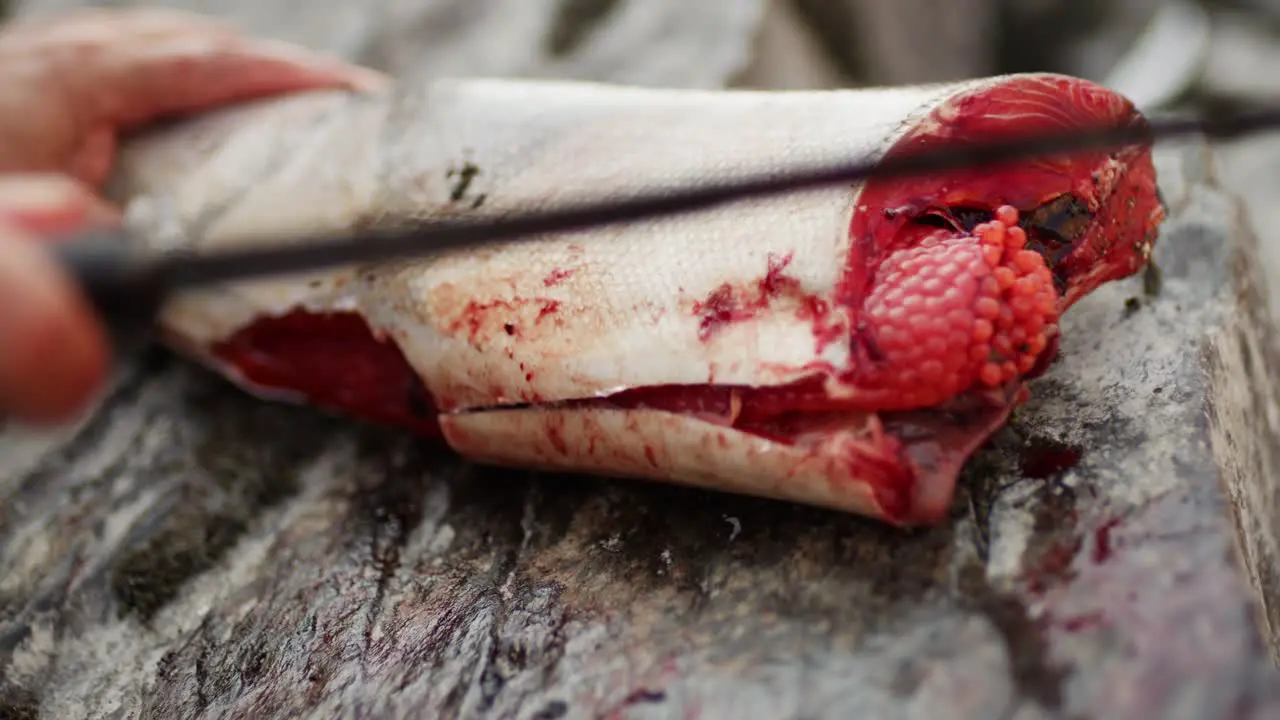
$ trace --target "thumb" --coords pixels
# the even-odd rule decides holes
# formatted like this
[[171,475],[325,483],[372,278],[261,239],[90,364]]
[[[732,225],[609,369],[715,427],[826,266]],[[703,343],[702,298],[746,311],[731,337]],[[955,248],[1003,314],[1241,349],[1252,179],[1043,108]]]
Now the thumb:
[[0,193],[9,207],[0,202],[0,416],[35,425],[50,425],[70,421],[80,414],[106,379],[109,357],[105,333],[75,284],[53,261],[32,232],[53,232],[70,230],[57,224],[55,208],[63,206],[65,218],[74,219],[101,211],[96,200],[72,183],[40,178],[24,184],[9,179],[0,183],[15,192]]
[[159,8],[85,9],[58,18],[20,21],[0,27],[0,168],[11,171],[54,170],[73,173],[93,186],[103,181],[112,165],[118,135],[166,118],[195,114],[226,105],[288,93],[325,89],[354,89],[369,91],[385,86],[388,80],[380,74],[282,42],[250,37],[212,18]]

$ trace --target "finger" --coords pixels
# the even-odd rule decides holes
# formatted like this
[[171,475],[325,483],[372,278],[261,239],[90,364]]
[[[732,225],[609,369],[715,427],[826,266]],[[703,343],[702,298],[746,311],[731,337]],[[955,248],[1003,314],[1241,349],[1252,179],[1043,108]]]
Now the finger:
[[202,36],[164,39],[120,54],[89,72],[85,81],[96,79],[97,100],[107,121],[125,130],[161,117],[192,114],[230,104],[296,92],[325,89],[373,90],[386,83],[382,76],[278,42],[240,37]]
[[119,223],[121,216],[116,208],[100,198],[87,186],[65,176],[54,174],[14,174],[0,176],[0,222],[19,229],[29,235],[48,238],[63,238],[82,228],[112,226]]
[[127,10],[84,10],[55,21],[36,21],[16,25],[2,33],[15,61],[52,63],[60,85],[96,111],[98,120],[120,125],[145,122],[163,115],[190,113],[233,102],[288,92],[333,88],[371,91],[387,83],[383,75],[282,42],[248,37],[221,21],[198,15],[164,9],[146,8]]
[[107,347],[96,320],[72,283],[36,246],[45,237],[65,237],[85,227],[116,225],[121,217],[116,209],[95,195],[89,188],[66,177],[52,174],[0,176],[0,414],[11,414],[27,422],[46,424],[69,420],[83,407],[106,373]]
[[105,383],[108,365],[108,350],[104,331],[70,279],[55,265],[34,238],[13,225],[0,221],[0,414],[32,425],[49,425],[71,421],[86,409],[98,388]]
[[55,170],[69,173],[93,185],[101,184],[111,167],[118,133],[167,117],[194,114],[223,105],[292,92],[322,89],[374,90],[388,83],[384,75],[275,41],[248,38],[222,22],[183,12],[147,8],[127,10],[88,9],[55,19],[19,21],[0,30],[0,171]]

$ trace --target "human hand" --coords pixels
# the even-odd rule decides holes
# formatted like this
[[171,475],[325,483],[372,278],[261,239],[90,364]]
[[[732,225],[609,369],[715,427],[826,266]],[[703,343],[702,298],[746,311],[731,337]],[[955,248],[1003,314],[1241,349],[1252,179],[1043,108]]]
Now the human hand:
[[277,42],[250,38],[212,19],[161,9],[83,10],[57,19],[22,21],[0,27],[0,416],[39,426],[69,421],[83,410],[106,377],[109,355],[104,330],[76,286],[37,245],[43,238],[119,221],[119,212],[96,195],[112,167],[119,135],[163,118],[197,113],[236,102],[297,91],[323,89],[371,90],[385,83],[381,75]]

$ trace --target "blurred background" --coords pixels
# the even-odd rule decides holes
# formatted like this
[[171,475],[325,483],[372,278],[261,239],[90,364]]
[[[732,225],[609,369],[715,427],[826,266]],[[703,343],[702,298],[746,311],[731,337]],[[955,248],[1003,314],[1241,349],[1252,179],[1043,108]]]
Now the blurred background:
[[[420,66],[426,54],[448,74],[531,74],[523,36],[540,34],[547,56],[570,57],[581,45],[612,44],[617,65],[634,52],[615,43],[640,34],[657,43],[650,55],[674,47],[674,39],[662,45],[665,34],[708,37],[703,49],[714,50],[716,35],[752,35],[752,56],[733,84],[748,86],[809,87],[915,83],[1019,71],[1048,70],[1119,83],[1145,106],[1201,95],[1230,98],[1268,92],[1280,79],[1280,51],[1272,39],[1280,24],[1280,0],[718,0],[633,2],[628,0],[158,0],[0,0],[0,12],[30,14],[59,13],[80,6],[161,5],[228,16],[259,32],[274,27],[277,35],[360,59],[395,73]],[[563,75],[583,75],[571,63],[543,63]],[[591,74],[611,74],[605,64],[597,62]],[[546,24],[546,33],[528,32]]]

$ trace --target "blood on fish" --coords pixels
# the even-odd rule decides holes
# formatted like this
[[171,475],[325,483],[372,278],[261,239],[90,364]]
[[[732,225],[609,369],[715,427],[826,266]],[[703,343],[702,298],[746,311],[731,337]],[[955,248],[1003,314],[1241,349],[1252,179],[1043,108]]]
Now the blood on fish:
[[694,304],[694,312],[699,318],[699,339],[705,341],[709,339],[723,326],[734,322],[751,318],[755,313],[753,309],[738,300],[732,285],[725,283],[709,294],[705,300]]
[[562,455],[566,455],[570,452],[563,434],[562,428],[557,425],[548,425],[545,429],[548,439],[552,444],[556,451]]
[[554,269],[544,278],[543,282],[546,287],[554,287],[570,277],[574,272],[570,270]]
[[740,289],[729,283],[724,283],[711,292],[703,301],[693,303],[693,312],[699,319],[699,340],[707,341],[724,326],[756,317],[762,311],[769,308],[774,300],[781,297],[794,297],[801,302],[801,313],[822,300],[804,295],[798,280],[785,274],[786,269],[793,260],[794,252],[783,256],[771,252],[767,259],[767,269],[765,275],[748,288]]
[[772,298],[784,294],[800,294],[800,285],[799,281],[784,274],[786,269],[794,259],[794,252],[782,256],[771,253],[766,260],[768,268],[765,276],[759,283],[759,289],[762,298]]
[[498,323],[506,335],[515,337],[520,335],[520,328],[518,323],[509,318],[525,317],[521,307],[532,303],[538,305],[538,311],[534,319],[535,325],[559,312],[561,307],[561,301],[545,297],[523,298],[518,297],[509,300],[499,299],[485,301],[469,300],[458,316],[448,325],[448,331],[455,334],[465,329],[469,340],[473,343],[483,342],[486,328]]
[[540,300],[542,306],[536,319],[535,322],[540,322],[545,318],[555,314],[560,310],[561,302],[554,300],[547,300]]
[[450,332],[456,333],[465,326],[468,332],[468,337],[474,342],[478,339],[487,319],[488,313],[495,309],[502,309],[513,312],[515,308],[510,303],[500,300],[485,302],[480,302],[473,300],[468,302],[460,315],[449,328]]
[[656,467],[659,465],[655,450],[650,444],[645,444],[644,453],[647,461],[653,466]]

